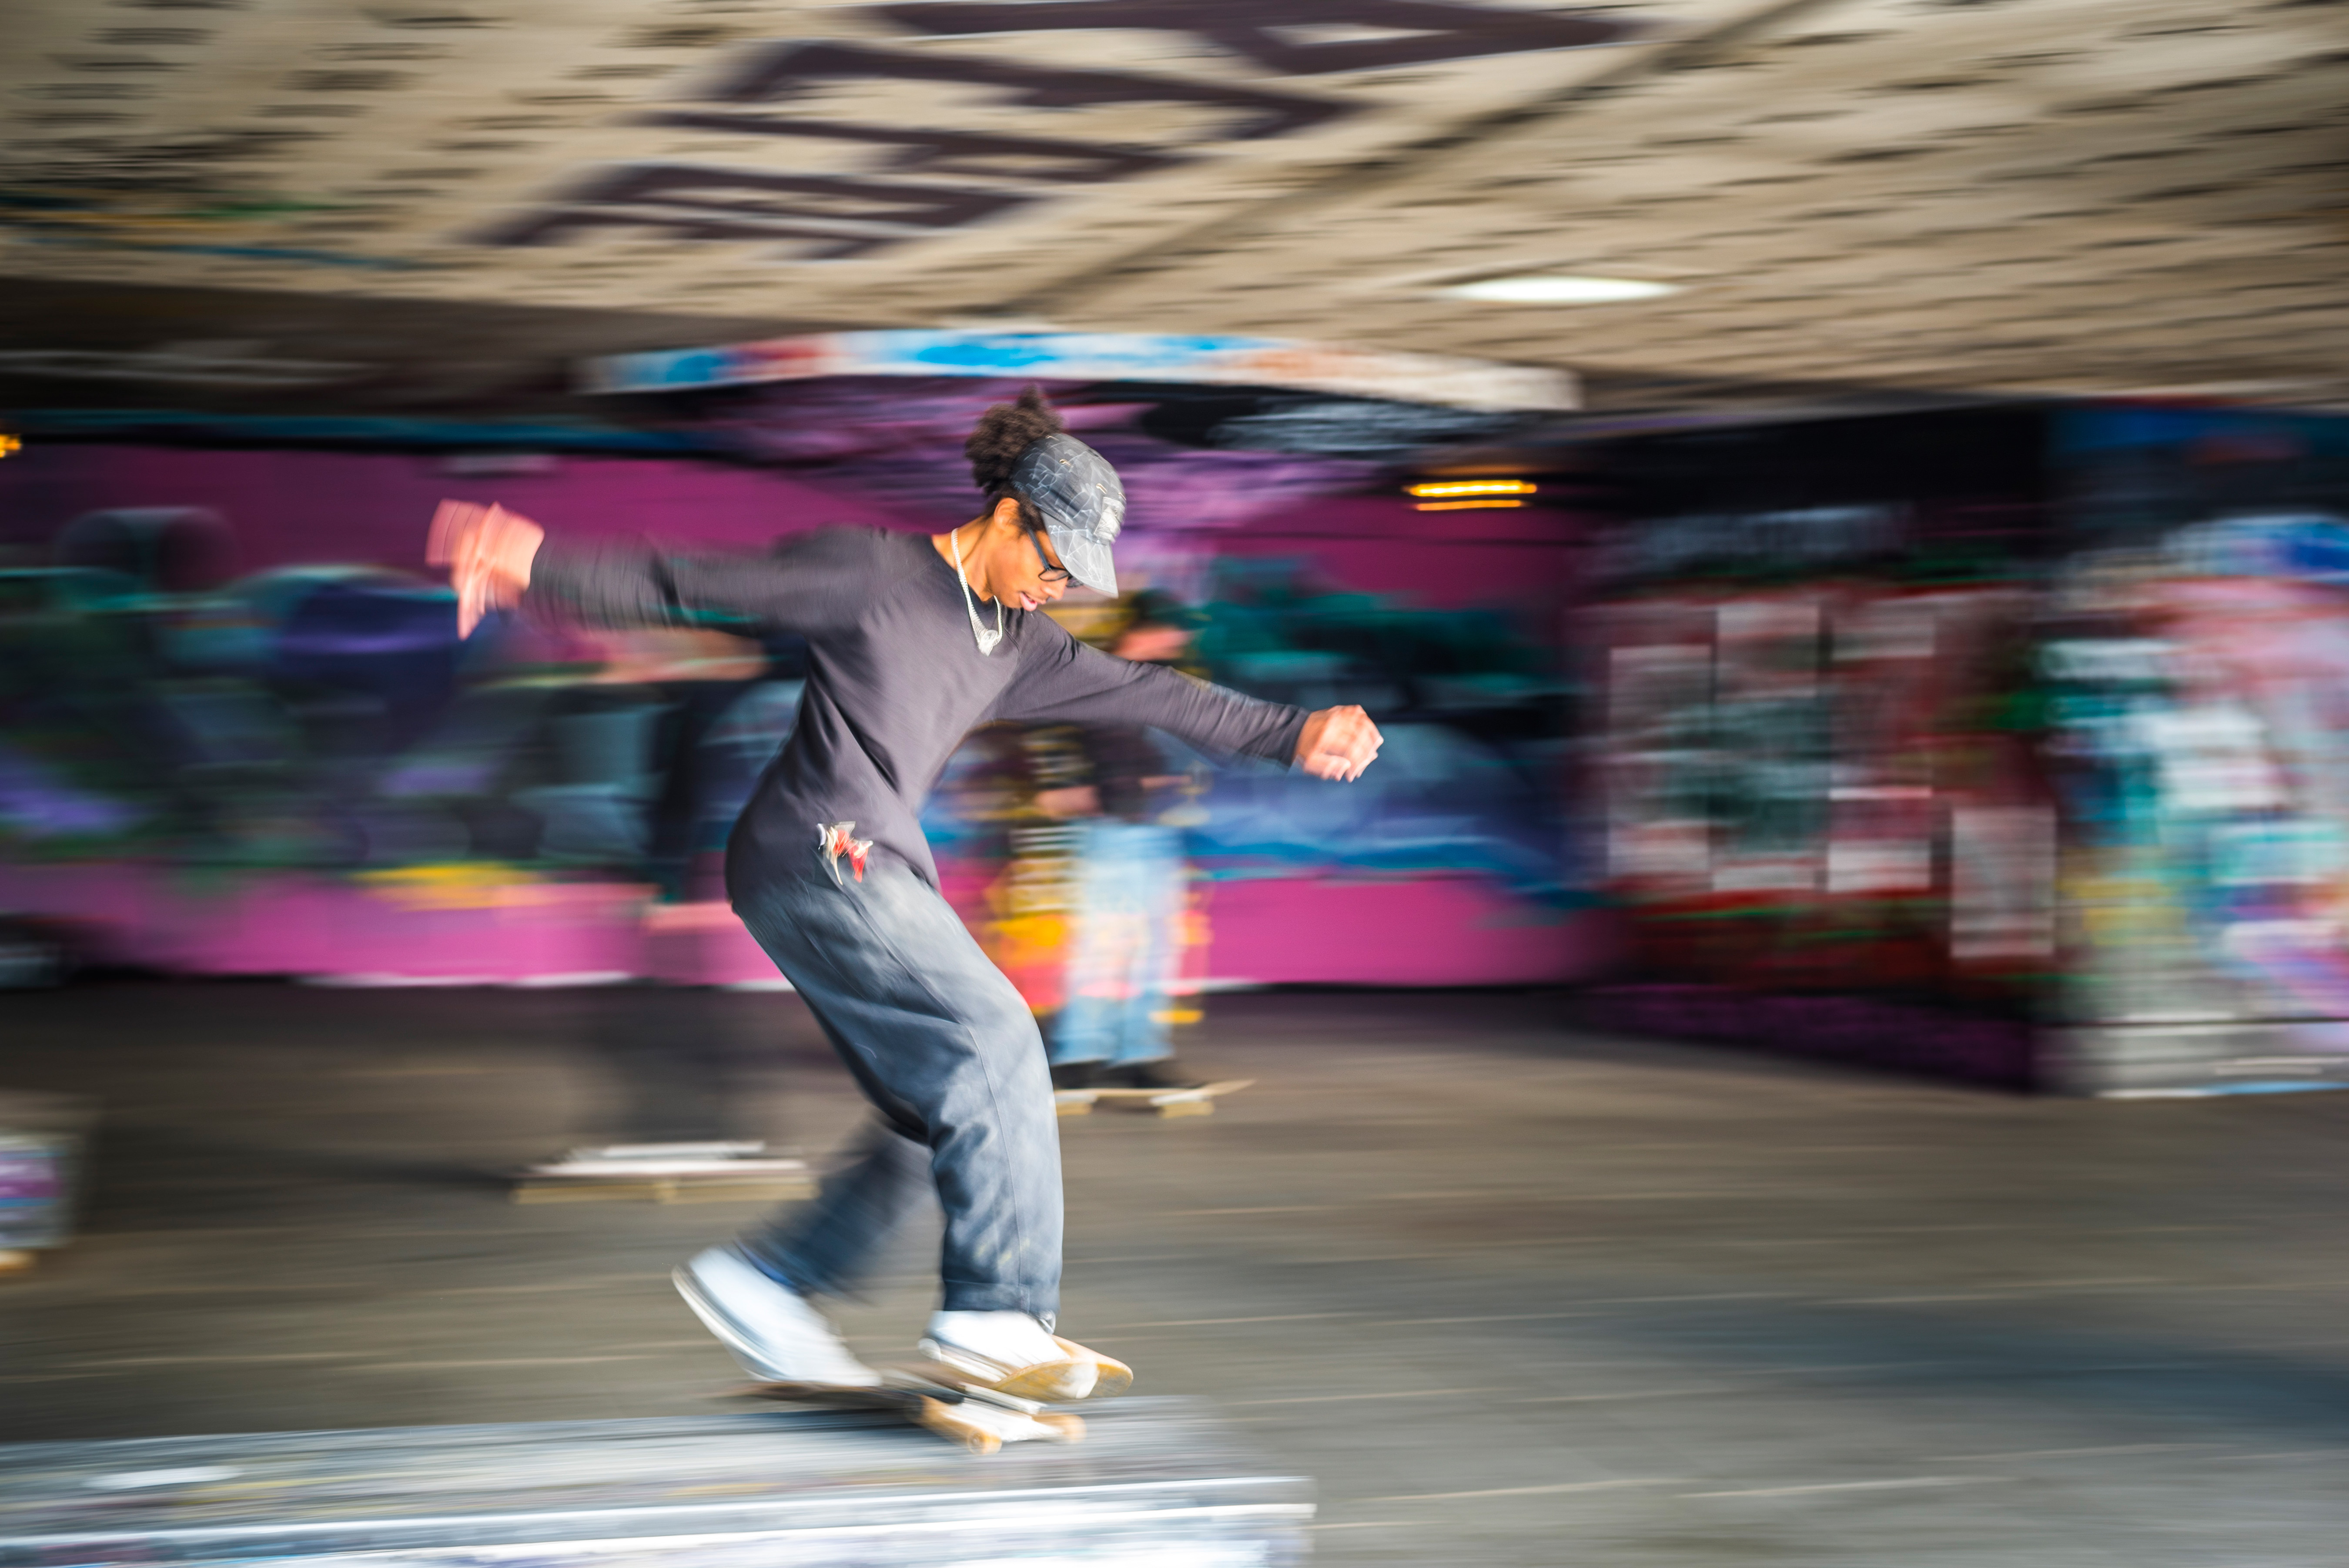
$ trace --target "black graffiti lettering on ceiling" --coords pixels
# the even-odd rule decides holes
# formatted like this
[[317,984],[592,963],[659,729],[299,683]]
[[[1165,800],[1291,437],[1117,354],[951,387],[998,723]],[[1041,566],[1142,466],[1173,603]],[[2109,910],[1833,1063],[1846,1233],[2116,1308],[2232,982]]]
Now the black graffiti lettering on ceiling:
[[[781,258],[808,263],[866,257],[934,234],[998,218],[1070,184],[1102,185],[1148,176],[1195,160],[1196,151],[763,114],[739,106],[788,101],[809,87],[843,80],[924,82],[990,89],[1009,104],[1049,108],[1174,103],[1225,111],[1213,140],[1247,141],[1286,136],[1357,111],[1357,105],[1324,97],[1151,74],[1029,65],[829,41],[770,41],[750,46],[695,99],[701,107],[647,112],[635,124],[731,133],[852,141],[898,149],[884,170],[997,182],[944,184],[667,161],[606,166],[559,191],[547,204],[476,236],[493,246],[546,246],[599,228],[648,229],[683,242],[765,242]],[[1603,44],[1629,37],[1637,29],[1624,21],[1417,0],[927,0],[869,7],[869,14],[927,36],[1112,28],[1185,33],[1288,76],[1326,75]],[[1331,31],[1370,30],[1378,36],[1328,37]]]
[[[1623,22],[1590,16],[1496,9],[1424,0],[1154,0],[1140,5],[1128,0],[919,0],[873,6],[873,13],[917,33],[944,36],[1063,29],[1124,29],[1184,32],[1243,55],[1283,75],[1313,75],[1377,69],[1545,49],[1588,46],[1625,36]],[[1334,28],[1379,30],[1381,36],[1313,40],[1310,35]]]
[[[971,187],[925,185],[678,164],[650,163],[613,167],[595,173],[558,201],[494,232],[495,242],[519,246],[555,242],[581,230],[623,223],[661,229],[683,240],[801,242],[802,259],[829,260],[868,254],[897,243],[905,232],[949,229],[995,215],[1032,199],[1023,194]],[[896,227],[860,232],[825,225],[861,221]]]

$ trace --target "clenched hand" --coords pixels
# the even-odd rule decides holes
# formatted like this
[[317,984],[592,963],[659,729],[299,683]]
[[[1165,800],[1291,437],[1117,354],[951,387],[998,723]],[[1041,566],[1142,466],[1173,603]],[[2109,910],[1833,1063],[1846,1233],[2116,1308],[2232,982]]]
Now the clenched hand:
[[1320,710],[1309,716],[1297,748],[1297,760],[1308,772],[1323,779],[1348,782],[1358,778],[1378,754],[1383,737],[1361,707],[1348,706]]
[[466,636],[488,612],[515,605],[528,587],[533,562],[544,535],[538,524],[498,506],[444,500],[435,512],[428,544],[428,563],[449,566],[459,600],[460,637]]

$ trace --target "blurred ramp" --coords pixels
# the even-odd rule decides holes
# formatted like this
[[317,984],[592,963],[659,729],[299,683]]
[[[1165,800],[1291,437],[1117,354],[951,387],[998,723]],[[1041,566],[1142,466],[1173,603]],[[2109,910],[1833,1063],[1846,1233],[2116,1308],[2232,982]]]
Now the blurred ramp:
[[453,1568],[494,1563],[545,1568],[626,1563],[631,1568],[918,1568],[1007,1561],[1195,1568],[1279,1568],[1301,1560],[1312,1505],[1309,1482],[1271,1472],[1223,1433],[1203,1403],[1176,1398],[1120,1400],[1087,1413],[1092,1436],[1081,1445],[1024,1444],[981,1460],[890,1420],[833,1413],[730,1414],[698,1418],[286,1433],[0,1446],[0,1564],[218,1563],[268,1559],[278,1563]]

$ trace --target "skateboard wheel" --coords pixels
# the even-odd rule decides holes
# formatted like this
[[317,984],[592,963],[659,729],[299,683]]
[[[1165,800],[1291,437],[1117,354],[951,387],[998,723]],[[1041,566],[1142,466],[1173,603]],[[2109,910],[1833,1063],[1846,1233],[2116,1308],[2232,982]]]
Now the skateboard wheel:
[[966,1416],[956,1407],[936,1399],[923,1398],[919,1407],[919,1423],[933,1431],[958,1441],[972,1454],[982,1457],[991,1456],[1000,1451],[1003,1440],[1000,1435]]
[[1086,1423],[1082,1417],[1071,1414],[1046,1413],[1034,1417],[1038,1424],[1050,1429],[1055,1435],[1057,1440],[1067,1442],[1082,1441],[1086,1434]]

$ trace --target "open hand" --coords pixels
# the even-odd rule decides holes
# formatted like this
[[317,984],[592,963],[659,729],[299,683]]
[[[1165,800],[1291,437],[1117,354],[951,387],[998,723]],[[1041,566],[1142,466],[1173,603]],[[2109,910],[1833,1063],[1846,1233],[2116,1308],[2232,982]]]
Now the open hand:
[[1376,757],[1383,741],[1380,731],[1358,705],[1322,709],[1309,716],[1298,744],[1297,758],[1299,765],[1315,777],[1340,781],[1355,780]]
[[435,512],[428,542],[428,563],[449,566],[459,600],[460,637],[467,636],[487,613],[516,604],[528,586],[533,561],[544,531],[531,521],[497,506],[444,500]]

